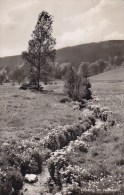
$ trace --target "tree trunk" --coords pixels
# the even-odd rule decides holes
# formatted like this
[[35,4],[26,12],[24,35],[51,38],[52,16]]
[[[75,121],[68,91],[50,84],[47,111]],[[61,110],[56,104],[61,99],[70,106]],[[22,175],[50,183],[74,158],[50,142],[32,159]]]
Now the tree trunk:
[[41,68],[39,63],[38,70],[38,78],[37,79],[38,91],[40,91],[40,76]]

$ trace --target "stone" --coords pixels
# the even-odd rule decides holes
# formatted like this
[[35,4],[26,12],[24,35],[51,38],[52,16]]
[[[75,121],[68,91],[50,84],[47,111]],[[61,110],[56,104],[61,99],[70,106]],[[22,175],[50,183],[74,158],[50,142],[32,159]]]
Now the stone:
[[37,175],[33,174],[26,174],[25,177],[25,181],[28,183],[34,183],[38,181],[38,179]]

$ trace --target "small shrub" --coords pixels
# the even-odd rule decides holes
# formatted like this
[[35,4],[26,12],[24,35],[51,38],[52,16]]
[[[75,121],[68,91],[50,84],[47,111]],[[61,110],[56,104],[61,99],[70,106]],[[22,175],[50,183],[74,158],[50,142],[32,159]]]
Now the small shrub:
[[55,182],[51,179],[53,178],[49,178],[47,182],[50,194],[51,193],[52,193],[55,187]]
[[82,152],[87,153],[88,152],[88,148],[85,143],[86,142],[76,140],[75,143],[74,149],[77,149]]
[[42,172],[42,168],[43,160],[42,154],[41,154],[37,152],[33,152],[32,150],[31,154],[28,154],[29,156],[25,158],[26,157],[22,156],[21,165],[20,164],[21,168],[21,172],[23,176],[26,174],[38,174]]
[[69,66],[67,72],[66,76],[65,77],[65,88],[69,97],[73,99],[75,101],[80,101],[81,103],[82,99],[86,99],[87,100],[92,99],[92,93],[90,89],[91,87],[91,85],[88,79],[86,78],[88,77],[82,78],[82,76],[81,75],[76,73],[76,72],[72,66]]
[[12,193],[12,187],[14,190],[14,194],[18,194],[18,191],[22,188],[23,184],[23,178],[20,172],[14,169],[12,170],[11,171],[9,170],[5,171],[7,172],[3,171],[5,172],[1,172],[0,177],[0,194],[3,195],[7,195]]
[[[76,184],[78,188],[79,187],[81,186],[81,178],[80,171],[79,167],[70,165],[70,161],[68,157],[68,154],[66,150],[60,150],[62,151],[55,152],[53,156],[48,160],[48,167],[50,174],[52,180],[48,180],[50,181],[48,185],[50,186],[50,190],[53,190],[54,186],[54,182],[59,188],[59,189],[63,190],[63,188],[66,184],[66,188],[69,184],[70,185],[74,186],[72,185]],[[74,190],[73,188],[73,192],[75,192]],[[51,181],[53,180],[53,182]],[[52,185],[51,183],[52,182]]]
[[61,148],[67,145],[66,142],[67,144],[66,140],[66,138],[63,131],[62,133],[58,135],[59,147]]
[[8,164],[8,166],[12,167],[12,166],[19,170],[23,176],[27,173],[31,174],[32,173],[40,173],[42,172],[42,168],[43,158],[44,156],[42,152],[41,151],[40,147],[37,142],[36,140],[31,141],[25,140],[24,141],[18,142],[19,141],[15,142],[15,141],[10,143],[10,144],[3,148],[3,152],[4,151],[6,150],[7,154],[6,160]]
[[23,178],[20,172],[19,172],[15,170],[16,171],[12,171],[9,176],[9,178],[12,184],[12,186],[14,190],[14,191],[16,195],[21,188],[22,188],[23,184]]
[[60,152],[58,152],[48,160],[48,168],[50,175],[52,179],[55,183],[55,184],[61,188],[62,182],[61,184],[60,170],[63,166],[64,167],[68,166],[68,162],[66,157],[66,153],[61,154],[61,150]]
[[37,173],[41,173],[42,171],[43,158],[42,155],[37,152],[34,152],[32,155],[32,157],[35,161],[37,164],[38,169]]
[[94,116],[88,116],[89,121],[90,120],[92,125],[95,126],[95,123],[96,121]]
[[12,184],[10,180],[8,178],[5,173],[4,174],[0,174],[0,194],[3,195],[7,195],[12,193]]

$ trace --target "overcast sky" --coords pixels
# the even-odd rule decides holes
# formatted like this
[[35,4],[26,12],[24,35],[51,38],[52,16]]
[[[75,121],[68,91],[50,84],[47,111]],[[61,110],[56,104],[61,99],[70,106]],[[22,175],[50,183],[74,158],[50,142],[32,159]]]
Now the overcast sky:
[[124,0],[0,0],[0,56],[6,56],[19,54],[23,51],[27,49],[29,39],[31,38],[31,35],[37,21],[38,16],[40,12],[44,10],[49,12],[53,17],[54,24],[53,25],[53,35],[56,39],[57,43],[56,48],[60,48],[84,43],[104,40],[119,39],[124,39]]

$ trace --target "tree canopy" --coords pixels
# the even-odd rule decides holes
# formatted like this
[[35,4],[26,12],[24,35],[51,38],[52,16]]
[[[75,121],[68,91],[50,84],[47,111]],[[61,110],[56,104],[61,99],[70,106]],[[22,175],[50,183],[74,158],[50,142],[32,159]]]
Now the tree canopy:
[[38,20],[34,30],[32,34],[32,38],[29,42],[28,45],[28,49],[27,51],[22,53],[22,56],[25,60],[28,65],[29,69],[29,76],[30,82],[35,83],[33,84],[37,85],[38,91],[40,87],[41,73],[42,70],[46,70],[52,61],[53,62],[55,59],[55,53],[56,53],[54,48],[55,44],[56,43],[54,38],[52,36],[52,31],[53,31],[52,27],[53,19],[52,21],[52,16],[47,13],[48,12],[43,11],[43,12],[39,14]]

